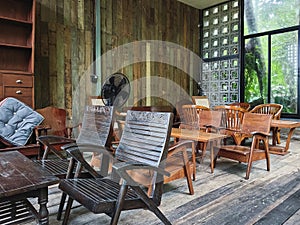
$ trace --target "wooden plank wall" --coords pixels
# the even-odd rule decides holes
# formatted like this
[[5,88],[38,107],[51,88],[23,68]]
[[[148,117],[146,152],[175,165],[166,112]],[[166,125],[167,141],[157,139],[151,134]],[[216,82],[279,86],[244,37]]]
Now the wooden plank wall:
[[[102,54],[105,54],[128,43],[149,40],[159,40],[174,43],[186,48],[197,54],[199,53],[199,30],[198,26],[199,20],[199,10],[174,0],[101,0]],[[160,76],[173,81],[182,87],[182,89],[191,95],[197,93],[196,82],[192,81],[191,76],[199,77],[199,74],[194,74],[194,69],[189,60],[189,56],[183,56],[179,47],[167,48],[163,50],[151,45],[142,47],[140,43],[129,45],[124,49],[119,51],[115,61],[109,63],[104,59],[102,62],[102,74],[103,78],[113,72],[119,71],[127,75],[131,81],[140,79],[149,76]],[[151,91],[145,90],[144,86],[134,83],[131,89],[131,96],[127,104],[130,105],[163,105],[167,103],[161,98],[151,98],[151,100],[141,99],[141,93],[147,91],[151,94]],[[155,54],[159,57],[169,57],[172,65],[168,65],[160,62],[147,62],[148,59],[155,56],[148,54]],[[162,83],[152,84],[146,88],[162,90],[164,88]],[[134,61],[140,56],[141,62],[122,67],[128,61]],[[185,73],[180,69],[175,66],[178,63],[190,73]],[[174,94],[178,90],[173,90]]]
[[[36,19],[36,33],[35,44],[36,42],[35,94],[36,108],[39,108],[51,105],[67,109],[70,118],[72,115],[72,108],[77,107],[82,107],[76,104],[80,100],[74,99],[73,95],[76,91],[80,83],[85,82],[85,79],[81,79],[89,69],[93,62],[94,56],[93,50],[94,46],[94,0],[37,0]],[[81,86],[86,86],[86,89],[90,89],[90,82],[87,82]]]
[[[69,117],[80,121],[81,115],[89,95],[98,95],[104,79],[104,74],[109,74],[112,70],[107,62],[102,61],[103,77],[96,83],[91,82],[89,76],[94,73],[95,35],[95,0],[37,0],[36,18],[35,91],[36,108],[52,105],[67,109]],[[100,0],[102,53],[106,54],[111,50],[128,43],[146,40],[160,40],[178,44],[196,53],[199,53],[199,31],[198,27],[199,19],[199,10],[183,4],[175,0]],[[178,48],[170,48],[165,51],[153,48],[149,51],[146,45],[142,48],[134,43],[128,51],[135,54],[124,54],[120,53],[113,63],[118,70],[126,74],[131,81],[148,76],[160,76],[169,79],[182,86],[184,90],[191,94],[196,92],[195,87],[188,74],[173,66],[157,62],[145,62],[147,58],[151,58],[154,51],[159,50],[159,57],[169,57],[171,61],[178,62],[193,75],[200,77],[197,73],[193,74],[194,68],[190,67],[189,57],[183,57]],[[145,87],[135,83],[132,87],[132,94],[128,104],[143,105],[149,104],[160,105],[166,104],[161,98],[139,99],[140,93],[149,92],[149,89],[162,89],[164,84],[149,84]],[[131,62],[134,57],[140,57],[140,62],[126,66],[122,66],[127,62]]]

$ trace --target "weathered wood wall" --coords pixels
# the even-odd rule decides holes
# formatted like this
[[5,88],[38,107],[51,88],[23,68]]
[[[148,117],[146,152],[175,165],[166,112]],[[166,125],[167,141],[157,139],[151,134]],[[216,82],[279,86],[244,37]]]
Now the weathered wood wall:
[[[183,90],[173,89],[171,95],[177,94],[180,95],[182,91],[191,94],[196,93],[197,90],[193,78],[197,79],[199,75],[192,58],[192,52],[199,53],[199,10],[174,0],[101,0],[101,13],[102,53],[104,54],[112,50],[117,52],[114,56],[112,63],[108,63],[107,60],[102,60],[102,74],[103,78],[113,72],[118,71],[122,72],[128,76],[130,81],[148,79],[153,76],[163,77],[167,79],[167,84],[161,83],[154,83],[143,85],[139,82],[133,83],[131,96],[128,102],[129,105],[145,105],[150,104],[158,105],[165,104],[164,97],[165,92],[170,92],[170,87],[174,87],[177,84],[181,86]],[[161,93],[161,98],[141,99],[146,94],[151,95],[160,91]],[[157,40],[165,42],[162,48],[145,40]],[[166,58],[169,63],[157,62],[162,60]],[[191,51],[191,52],[184,52],[183,47]],[[129,62],[134,62],[134,64],[127,66]],[[149,60],[154,58],[154,62],[149,62]],[[127,45],[122,49],[119,47]],[[151,87],[151,91],[144,89],[148,89]],[[135,42],[129,45],[125,44]]]
[[78,100],[72,98],[74,92],[78,88],[79,82],[89,68],[93,61],[94,35],[94,0],[37,0],[36,19],[36,45],[35,92],[36,108],[52,105],[67,109],[70,117],[72,114],[72,109]]
[[[166,78],[181,86],[183,90],[172,89],[172,92],[181,94],[182,90],[190,94],[196,91],[191,76],[199,77],[197,70],[191,61],[192,54],[182,54],[182,47],[186,48],[195,53],[199,53],[199,33],[198,29],[199,17],[199,10],[183,4],[175,0],[100,0],[102,54],[107,54],[112,50],[117,49],[125,44],[135,42],[127,47],[126,51],[122,50],[112,63],[102,60],[102,75],[95,84],[90,81],[90,75],[94,73],[95,47],[95,0],[37,0],[36,21],[36,49],[35,88],[36,108],[52,105],[68,109],[68,116],[79,117],[87,100],[89,95],[98,95],[106,75],[116,71],[120,71],[127,75],[131,81],[157,76]],[[132,83],[132,93],[128,105],[165,104],[163,98],[140,99],[140,93],[153,94],[149,89],[163,90],[166,84],[162,83],[157,84],[152,82],[144,86],[137,83]],[[176,47],[168,45],[163,48],[154,47],[145,40],[158,40],[173,43]],[[148,61],[151,57],[168,58],[170,63]],[[146,44],[137,44],[137,41],[145,41]],[[169,92],[167,88],[163,93]],[[135,62],[129,65],[125,63]],[[138,62],[134,61],[138,58]]]

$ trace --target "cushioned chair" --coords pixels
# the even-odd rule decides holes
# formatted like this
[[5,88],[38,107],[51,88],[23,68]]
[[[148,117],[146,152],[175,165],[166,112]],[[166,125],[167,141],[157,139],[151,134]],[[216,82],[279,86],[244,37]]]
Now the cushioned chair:
[[[69,197],[68,203],[63,224],[67,224],[73,200],[77,201],[91,211],[95,213],[105,213],[112,217],[111,224],[117,224],[121,210],[130,210],[139,208],[151,210],[165,224],[171,224],[165,216],[160,211],[157,206],[160,205],[162,192],[163,176],[167,174],[164,170],[164,164],[167,154],[172,122],[172,114],[168,113],[133,111],[128,111],[122,137],[118,146],[115,152],[115,160],[117,161],[113,166],[113,174],[109,177],[104,178],[91,167],[84,159],[81,152],[88,151],[91,149],[96,149],[105,156],[110,156],[112,155],[100,146],[95,145],[94,142],[80,145],[66,149],[73,158],[72,159],[78,162],[77,170],[78,174],[82,166],[95,178],[87,179],[67,179],[60,182],[59,186]],[[155,174],[152,180],[153,190],[149,198],[142,187],[127,171],[144,170],[154,170]],[[70,167],[69,171],[73,170]]]
[[0,102],[0,139],[2,145],[0,151],[17,150],[27,156],[36,156],[39,154],[39,150],[40,146],[36,142],[35,136],[40,135],[42,131],[48,130],[43,126],[37,126],[44,120],[43,116],[38,113],[31,108],[20,101],[14,98],[9,97]]

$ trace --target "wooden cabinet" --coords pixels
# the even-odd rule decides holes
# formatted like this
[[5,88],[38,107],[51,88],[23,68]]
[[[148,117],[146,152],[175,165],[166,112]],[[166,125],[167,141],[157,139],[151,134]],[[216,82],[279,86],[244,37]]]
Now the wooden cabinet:
[[35,0],[0,0],[0,80],[0,100],[7,97],[14,97],[22,101],[29,106],[34,108],[34,46],[35,24]]

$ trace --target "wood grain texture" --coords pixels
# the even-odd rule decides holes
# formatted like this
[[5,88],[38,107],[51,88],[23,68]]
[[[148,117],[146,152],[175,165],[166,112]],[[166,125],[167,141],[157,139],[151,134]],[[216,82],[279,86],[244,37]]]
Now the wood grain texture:
[[[36,109],[50,105],[67,109],[68,117],[81,118],[83,107],[87,102],[89,95],[99,95],[99,91],[106,76],[118,71],[127,75],[131,81],[153,76],[158,76],[169,79],[182,87],[182,91],[178,92],[197,93],[195,82],[189,75],[176,67],[177,62],[188,71],[191,76],[197,77],[189,57],[180,56],[179,48],[164,49],[159,52],[159,57],[169,57],[171,65],[158,62],[149,62],[149,69],[147,71],[145,51],[146,47],[138,48],[136,44],[125,50],[131,54],[124,54],[124,49],[109,62],[105,59],[101,62],[102,70],[102,76],[96,84],[90,83],[89,74],[95,58],[94,48],[95,38],[95,6],[93,0],[72,1],[68,0],[59,1],[45,0],[37,0],[36,47],[36,62],[35,93]],[[198,27],[199,10],[173,0],[158,1],[146,0],[101,0],[100,6],[101,24],[101,48],[102,54],[128,43],[146,40],[157,40],[170,42],[185,47],[195,53],[199,54],[199,31]],[[151,104],[162,105],[167,103],[156,97],[152,97],[147,101],[138,97],[142,93],[146,93],[146,89],[138,85],[133,85],[128,105],[143,105],[147,102]],[[155,88],[160,89],[164,88],[162,83]],[[77,98],[74,92],[78,90],[80,94]],[[137,63],[126,65],[132,61],[138,61]]]

